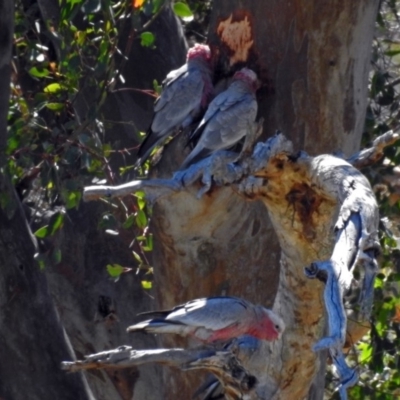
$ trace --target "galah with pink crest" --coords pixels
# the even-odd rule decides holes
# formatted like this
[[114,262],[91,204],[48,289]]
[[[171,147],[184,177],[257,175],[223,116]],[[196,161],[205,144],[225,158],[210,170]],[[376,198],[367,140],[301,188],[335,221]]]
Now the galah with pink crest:
[[180,168],[182,170],[217,151],[228,149],[237,143],[248,133],[255,121],[258,107],[255,94],[257,89],[257,76],[251,69],[243,68],[234,74],[232,82],[227,90],[216,96],[210,104],[204,116],[196,130],[191,135],[190,140],[195,140],[199,137],[197,144],[185,160]]
[[185,336],[192,336],[203,342],[209,343],[219,340],[223,341],[245,334],[250,335],[258,339],[272,341],[279,338],[286,327],[281,318],[272,311],[263,307],[235,297],[211,297],[193,300],[181,305],[177,306],[171,310],[150,312],[139,314],[152,318],[126,328],[128,332],[140,331],[154,333],[173,333]]
[[212,74],[211,65],[211,53],[208,45],[197,44],[188,50],[186,64],[176,70],[171,71],[163,82],[163,90],[160,96],[156,101],[154,107],[154,117],[150,128],[146,137],[139,148],[137,165],[142,164],[148,157],[154,148],[165,140],[177,129],[186,127],[199,118],[208,105],[213,94]]

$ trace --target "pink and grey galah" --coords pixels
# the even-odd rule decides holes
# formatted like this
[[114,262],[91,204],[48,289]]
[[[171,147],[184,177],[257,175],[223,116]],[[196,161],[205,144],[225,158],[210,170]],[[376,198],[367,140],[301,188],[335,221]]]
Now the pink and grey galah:
[[209,103],[213,94],[212,74],[211,63],[211,53],[208,45],[197,44],[188,50],[186,64],[176,70],[171,71],[163,82],[163,90],[160,96],[156,101],[154,107],[154,116],[151,126],[145,139],[139,148],[137,164],[142,164],[148,157],[154,148],[168,138],[176,129],[185,128],[192,124],[196,119],[201,117],[201,113],[205,110]]
[[273,341],[280,338],[285,328],[284,321],[272,311],[259,305],[255,305],[245,300],[234,297],[210,297],[193,300],[181,305],[177,306],[171,310],[150,312],[139,314],[152,318],[142,322],[138,323],[127,328],[127,332],[141,331],[153,333],[171,333],[194,337],[205,343],[228,340],[238,336],[247,334],[261,340]]
[[250,69],[244,68],[234,74],[232,82],[228,89],[216,96],[210,104],[203,118],[195,131],[191,134],[190,139],[195,140],[199,139],[196,145],[180,167],[180,171],[187,168],[191,165],[219,150],[224,150],[228,149],[237,143],[248,133],[255,121],[258,107],[255,94],[257,89],[257,75]]

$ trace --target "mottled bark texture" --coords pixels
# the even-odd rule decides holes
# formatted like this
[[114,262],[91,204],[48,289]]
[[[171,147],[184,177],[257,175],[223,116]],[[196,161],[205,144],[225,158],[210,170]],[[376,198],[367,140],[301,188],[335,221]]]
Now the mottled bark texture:
[[[213,53],[217,78],[226,77],[244,65],[254,69],[261,79],[261,87],[258,93],[259,113],[264,119],[264,134],[269,137],[277,129],[281,129],[293,142],[296,149],[315,154],[341,149],[348,155],[358,148],[364,122],[371,43],[378,4],[372,0],[357,2],[335,1],[325,5],[318,1],[302,2],[220,0],[213,2],[209,40]],[[317,210],[324,220],[304,233],[309,238],[309,246],[303,249],[286,246],[284,240],[282,257],[276,235],[261,202],[248,202],[229,187],[214,188],[198,202],[194,197],[199,187],[193,187],[162,199],[154,207],[152,228],[154,232],[156,248],[154,260],[158,307],[170,307],[196,297],[225,294],[241,296],[252,302],[270,306],[277,295],[276,303],[287,302],[293,306],[291,328],[287,331],[294,351],[282,354],[281,362],[287,366],[287,378],[281,382],[286,388],[280,399],[305,398],[317,369],[314,356],[303,359],[303,352],[309,352],[311,337],[316,338],[323,332],[321,287],[303,277],[302,268],[313,259],[327,257],[332,245],[332,237],[328,235],[332,210],[323,202]],[[292,186],[275,186],[283,207],[279,212],[288,226],[295,226],[299,196],[309,200],[313,195],[312,191],[292,182]],[[167,147],[155,173],[156,177],[170,177],[188,153],[183,140],[175,140]],[[164,399],[189,398],[194,384],[192,379],[166,373]],[[281,275],[278,294],[279,262],[288,266]],[[313,398],[319,398],[314,395],[323,382],[315,383]],[[163,339],[163,345],[172,345],[171,339]],[[310,217],[305,214],[303,224]]]

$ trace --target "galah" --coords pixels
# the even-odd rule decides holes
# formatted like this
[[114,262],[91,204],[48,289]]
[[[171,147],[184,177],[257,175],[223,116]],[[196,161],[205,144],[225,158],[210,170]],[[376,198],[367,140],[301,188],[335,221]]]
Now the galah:
[[143,164],[154,148],[156,146],[165,140],[175,129],[188,127],[197,118],[201,117],[201,113],[207,106],[213,93],[211,62],[211,53],[208,45],[198,44],[188,50],[186,64],[176,70],[171,71],[163,82],[163,90],[160,96],[156,101],[154,107],[154,117],[151,126],[145,139],[139,148],[137,164]]
[[203,342],[208,343],[220,340],[227,340],[245,334],[250,335],[258,339],[272,341],[278,339],[284,330],[285,326],[281,318],[272,311],[263,307],[235,297],[211,297],[193,300],[181,305],[177,306],[171,310],[150,312],[141,314],[152,318],[126,328],[128,332],[141,331],[155,333],[173,333],[185,336],[192,336]]
[[199,125],[191,135],[190,140],[195,140],[199,138],[197,144],[185,160],[180,168],[182,170],[217,151],[228,149],[240,141],[254,126],[258,108],[255,94],[257,89],[257,75],[250,69],[244,68],[234,74],[232,82],[228,88],[213,99]]

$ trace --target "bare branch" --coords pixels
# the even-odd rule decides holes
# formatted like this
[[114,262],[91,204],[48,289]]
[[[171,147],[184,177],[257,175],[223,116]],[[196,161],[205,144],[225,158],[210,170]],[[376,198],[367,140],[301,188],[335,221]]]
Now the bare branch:
[[228,343],[223,349],[211,348],[184,349],[180,348],[167,349],[135,350],[128,346],[122,346],[116,349],[86,356],[84,360],[62,363],[62,369],[71,372],[89,369],[124,368],[150,363],[156,363],[179,368],[184,371],[199,369],[204,369],[214,374],[218,379],[219,383],[212,381],[202,391],[206,391],[210,385],[220,385],[228,400],[242,399],[245,394],[249,400],[265,399],[263,393],[266,385],[271,383],[264,371],[265,360],[260,350],[266,343],[249,336],[241,336]]
[[373,164],[377,162],[383,155],[383,150],[387,147],[395,143],[399,138],[399,134],[394,132],[391,130],[378,137],[374,140],[371,147],[362,150],[348,158],[347,161],[355,167],[360,169]]
[[85,187],[83,193],[83,200],[88,201],[97,200],[101,197],[109,197],[107,198],[122,197],[141,190],[145,190],[147,199],[151,202],[155,201],[161,197],[169,194],[172,192],[180,190],[181,186],[178,181],[172,180],[155,179],[151,180],[139,180],[133,181],[117,186],[104,186],[102,185]]
[[62,362],[62,369],[71,372],[76,372],[85,369],[123,368],[125,368],[150,363],[158,363],[176,367],[180,367],[196,360],[214,355],[216,351],[200,349],[187,350],[180,348],[169,349],[135,350],[129,346],[121,346],[115,349],[85,356],[85,359],[71,362]]

